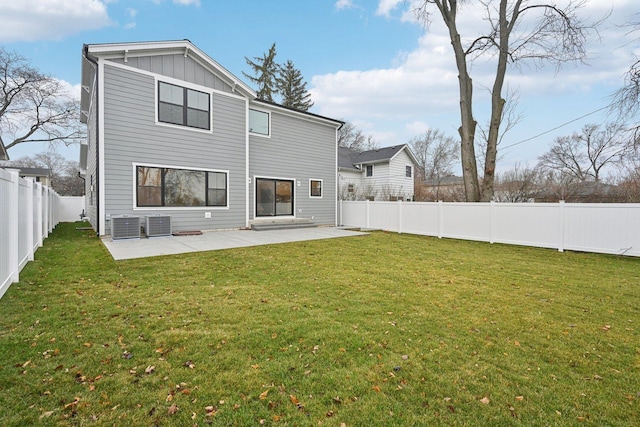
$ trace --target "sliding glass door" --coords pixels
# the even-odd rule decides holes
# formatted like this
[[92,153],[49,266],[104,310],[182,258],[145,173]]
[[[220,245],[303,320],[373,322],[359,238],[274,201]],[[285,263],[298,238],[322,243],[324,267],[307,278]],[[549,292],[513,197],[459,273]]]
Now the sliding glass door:
[[284,180],[256,178],[256,217],[281,216],[293,216],[293,194],[294,182],[289,180]]

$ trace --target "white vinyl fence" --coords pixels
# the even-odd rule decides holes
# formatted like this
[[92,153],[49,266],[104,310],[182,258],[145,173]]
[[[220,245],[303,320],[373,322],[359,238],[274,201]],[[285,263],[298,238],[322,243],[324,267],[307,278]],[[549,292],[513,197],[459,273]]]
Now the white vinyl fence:
[[340,224],[344,226],[385,230],[396,232],[450,238],[550,248],[562,251],[567,250],[636,256],[640,256],[640,204],[533,203],[449,203],[340,201]]
[[27,262],[34,259],[34,252],[41,246],[43,241],[59,222],[59,216],[60,196],[51,189],[32,180],[20,178],[16,169],[0,169],[0,299],[11,284],[19,280],[19,273]]

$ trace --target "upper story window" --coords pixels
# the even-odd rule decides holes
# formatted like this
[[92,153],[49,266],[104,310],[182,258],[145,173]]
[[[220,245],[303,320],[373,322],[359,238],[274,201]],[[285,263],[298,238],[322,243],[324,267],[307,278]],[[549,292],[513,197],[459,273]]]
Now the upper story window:
[[407,178],[411,178],[412,176],[412,166],[407,165],[406,168],[406,176]]
[[249,109],[249,132],[260,135],[270,136],[270,114],[259,110]]
[[366,165],[365,169],[365,173],[366,177],[373,177],[373,165]]
[[158,82],[158,120],[161,122],[179,125],[201,129],[210,130],[211,119],[210,110],[210,95],[207,93],[163,82]]

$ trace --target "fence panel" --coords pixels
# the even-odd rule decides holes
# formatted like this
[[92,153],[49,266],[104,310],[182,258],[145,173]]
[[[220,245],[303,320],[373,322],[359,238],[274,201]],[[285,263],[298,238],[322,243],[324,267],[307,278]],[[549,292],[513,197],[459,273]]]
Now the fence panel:
[[625,253],[634,256],[640,256],[640,206],[623,204],[587,204],[583,206],[567,205],[565,212],[565,249],[592,252],[601,252],[615,254]]
[[402,206],[402,232],[414,234],[434,236],[438,236],[439,231],[440,213],[441,208],[439,203],[404,203]]
[[473,203],[442,203],[442,217],[441,221],[442,225],[441,236],[451,238],[471,240],[487,241],[491,241],[491,208],[489,204],[483,203],[479,204]]
[[33,252],[42,244],[42,240],[59,222],[61,208],[60,196],[52,190],[30,180],[19,178],[18,170],[12,169],[0,169],[0,299],[11,284],[19,280],[19,273],[26,264],[33,259]]
[[561,218],[558,204],[549,203],[531,204],[524,205],[513,203],[494,203],[493,208],[493,242],[501,243],[550,248],[558,248],[561,227],[560,222]]
[[18,174],[0,168],[0,297],[4,294],[14,279],[18,269],[17,256],[14,255],[14,226],[15,208],[13,194],[17,186]]

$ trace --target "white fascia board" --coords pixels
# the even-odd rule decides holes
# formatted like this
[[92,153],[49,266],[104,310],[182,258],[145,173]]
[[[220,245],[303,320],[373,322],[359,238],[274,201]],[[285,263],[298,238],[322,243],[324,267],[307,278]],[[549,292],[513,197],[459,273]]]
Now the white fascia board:
[[258,99],[251,100],[251,105],[257,105],[264,110],[270,109],[286,115],[318,123],[328,124],[338,129],[344,124],[338,120],[325,117],[312,113],[294,110],[268,102],[264,102]]
[[228,84],[249,98],[255,98],[256,94],[254,90],[201,50],[187,40],[181,40],[177,41],[141,42],[105,44],[98,44],[88,45],[88,52],[93,55],[107,59],[122,58],[137,57],[152,56],[160,54],[182,54],[186,57],[189,56],[205,67],[228,79]]

